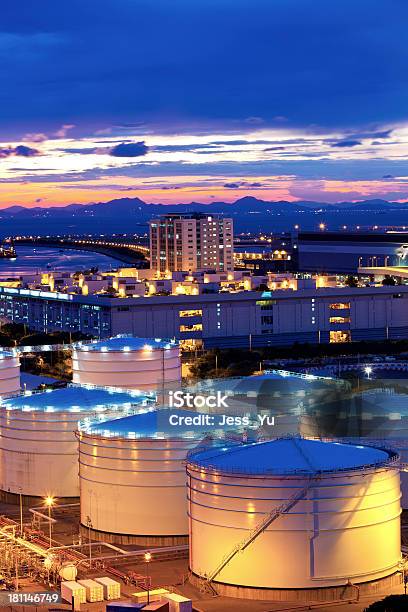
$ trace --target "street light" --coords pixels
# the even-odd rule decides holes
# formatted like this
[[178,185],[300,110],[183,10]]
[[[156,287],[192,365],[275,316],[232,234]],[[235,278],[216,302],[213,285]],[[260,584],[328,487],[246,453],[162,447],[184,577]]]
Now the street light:
[[89,515],[88,515],[86,519],[86,526],[88,527],[88,531],[89,551],[89,565],[91,568],[92,558],[92,549],[91,532],[91,528],[93,528],[92,521]]
[[23,537],[23,514],[22,495],[22,487],[19,487],[19,495],[20,513],[20,536]]
[[370,379],[370,375],[372,372],[372,367],[370,366],[366,366],[364,369],[365,372],[367,376],[367,379]]
[[52,546],[52,531],[51,512],[51,508],[54,506],[55,502],[55,498],[52,496],[47,496],[44,500],[45,505],[48,507],[49,530],[49,548],[53,547]]
[[151,562],[152,556],[150,552],[146,552],[144,555],[144,559],[146,564],[146,573],[147,593],[147,604],[151,603],[150,602],[150,586],[149,565],[150,560]]

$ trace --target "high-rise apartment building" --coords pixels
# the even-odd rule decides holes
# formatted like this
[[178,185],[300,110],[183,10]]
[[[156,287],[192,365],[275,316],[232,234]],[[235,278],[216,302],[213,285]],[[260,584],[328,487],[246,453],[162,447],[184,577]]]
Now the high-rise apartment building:
[[192,213],[194,214],[168,214],[150,221],[150,262],[151,268],[161,273],[168,271],[194,271],[201,270],[232,271],[234,266],[233,257],[233,219],[211,214]]

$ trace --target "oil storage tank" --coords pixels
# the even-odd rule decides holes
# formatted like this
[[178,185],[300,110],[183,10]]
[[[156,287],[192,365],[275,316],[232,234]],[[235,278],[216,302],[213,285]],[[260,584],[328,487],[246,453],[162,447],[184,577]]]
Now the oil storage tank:
[[73,352],[73,382],[83,384],[106,385],[124,388],[147,390],[161,390],[172,389],[180,385],[181,377],[180,351],[178,341],[158,338],[142,338],[125,335],[121,335],[104,340],[91,343],[76,343]]
[[401,558],[400,547],[400,492],[397,454],[383,449],[297,438],[293,437],[246,445],[226,450],[201,450],[190,453],[187,465],[190,543],[190,566],[193,580],[209,583],[221,594],[259,599],[333,599],[344,597],[344,586],[382,579],[401,581],[397,572]]
[[[79,441],[79,461],[81,516],[81,522],[86,534],[91,528],[95,538],[122,544],[163,545],[175,545],[187,542],[188,528],[185,481],[185,461],[187,453],[198,445],[205,438],[209,427],[205,425],[190,424],[175,426],[169,425],[169,418],[180,416],[192,418],[198,416],[195,411],[164,409],[114,420],[78,430],[77,434]],[[211,433],[217,435],[223,432],[211,429]]]
[[[352,393],[346,398],[334,403],[329,402],[323,406],[314,407],[302,416],[301,427],[301,433],[304,437],[326,439],[334,439],[359,444],[367,444],[390,448],[400,454],[402,463],[408,464],[408,394],[404,392],[402,388],[396,389],[392,386],[360,390]],[[408,510],[408,473],[402,470],[401,474],[402,508]]]
[[18,354],[11,351],[1,350],[0,353],[0,397],[6,397],[18,393],[20,390],[20,362]]
[[147,395],[135,392],[120,392],[116,390],[99,389],[71,386],[66,388],[35,393],[28,393],[8,399],[3,399],[0,405],[0,473],[1,477],[0,486],[3,492],[3,500],[13,494],[21,494],[30,497],[42,497],[50,495],[62,498],[78,497],[79,493],[77,441],[75,435],[79,420],[84,419],[89,423],[119,415],[129,414],[141,410],[149,399]]
[[209,379],[198,382],[187,388],[193,393],[208,396],[219,392],[228,397],[228,414],[259,416],[273,417],[273,425],[267,425],[265,419],[259,429],[259,435],[269,438],[300,434],[303,416],[311,411],[322,410],[325,405],[340,400],[347,392],[349,385],[348,381],[282,370],[271,370],[251,376],[216,379]]

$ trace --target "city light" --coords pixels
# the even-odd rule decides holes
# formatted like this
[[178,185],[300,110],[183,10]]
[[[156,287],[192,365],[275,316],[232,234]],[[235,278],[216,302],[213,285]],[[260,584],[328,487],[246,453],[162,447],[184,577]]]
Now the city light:
[[52,507],[55,503],[55,498],[51,496],[48,496],[44,498],[44,502],[47,507]]

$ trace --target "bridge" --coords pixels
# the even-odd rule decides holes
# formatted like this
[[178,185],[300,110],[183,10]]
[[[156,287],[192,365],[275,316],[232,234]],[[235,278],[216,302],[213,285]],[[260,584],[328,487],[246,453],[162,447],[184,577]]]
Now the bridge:
[[84,237],[60,236],[32,237],[22,236],[18,236],[13,239],[16,246],[23,246],[44,247],[64,249],[71,249],[96,252],[112,257],[124,263],[134,266],[141,267],[145,266],[149,257],[149,249],[148,247],[123,237],[106,237],[100,238],[89,236]]

